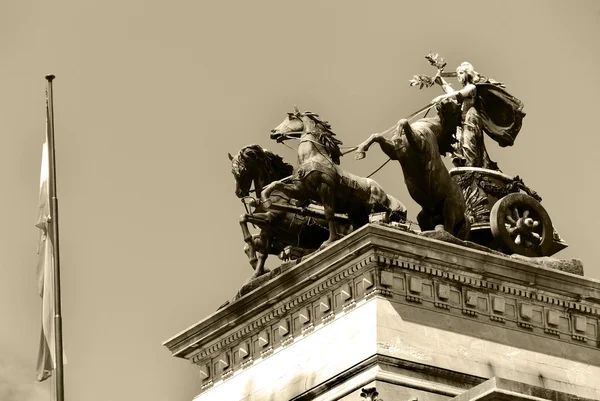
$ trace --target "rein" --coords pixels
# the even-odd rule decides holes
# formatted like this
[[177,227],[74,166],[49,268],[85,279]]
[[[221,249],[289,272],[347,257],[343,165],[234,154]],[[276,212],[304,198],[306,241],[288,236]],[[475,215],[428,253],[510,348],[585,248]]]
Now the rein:
[[[281,137],[287,139],[295,139],[299,141],[299,143],[306,142],[311,142],[315,144],[323,146],[323,145],[313,140],[309,139],[302,139],[302,136],[309,134],[312,132],[302,132],[296,131],[294,132],[290,132],[289,134],[301,134],[301,137],[297,137],[289,136],[287,132],[286,134],[281,134]],[[422,112],[426,112],[426,115],[437,103],[429,103],[429,104],[416,111],[405,118],[405,119],[409,121],[413,119]],[[346,148],[349,149],[341,153],[342,156],[355,151],[358,149],[358,146],[352,147],[344,146],[340,146],[340,148]],[[388,158],[384,163],[373,172],[365,178],[369,178],[375,174],[382,169],[385,165],[391,161],[391,158]],[[396,125],[390,127],[381,133],[382,137],[383,136],[387,135],[396,129]],[[292,150],[297,151],[288,145],[285,144],[282,139],[281,143],[285,146]],[[321,153],[319,149],[319,153]]]

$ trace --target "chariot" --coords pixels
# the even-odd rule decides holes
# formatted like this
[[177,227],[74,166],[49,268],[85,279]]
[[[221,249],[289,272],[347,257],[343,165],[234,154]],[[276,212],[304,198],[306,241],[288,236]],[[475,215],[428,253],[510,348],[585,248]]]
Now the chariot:
[[516,253],[525,256],[533,257],[550,256],[567,247],[554,228],[551,219],[541,203],[542,199],[537,193],[525,185],[522,179],[517,176],[511,177],[499,171],[476,167],[458,167],[450,170],[450,175],[459,185],[463,193],[467,207],[466,214],[471,226],[469,240],[478,244],[510,254]]

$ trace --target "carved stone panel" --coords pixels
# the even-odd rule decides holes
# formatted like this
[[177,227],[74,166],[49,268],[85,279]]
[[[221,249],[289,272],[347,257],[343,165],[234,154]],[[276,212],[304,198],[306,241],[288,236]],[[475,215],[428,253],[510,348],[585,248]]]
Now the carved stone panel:
[[375,283],[372,270],[365,273],[358,278],[355,283],[356,291],[356,295],[359,296],[363,295],[369,291],[373,289]]
[[292,323],[293,321],[293,333],[295,336],[301,334],[307,327],[311,325],[312,321],[312,315],[310,307],[303,307],[301,310],[293,314]]

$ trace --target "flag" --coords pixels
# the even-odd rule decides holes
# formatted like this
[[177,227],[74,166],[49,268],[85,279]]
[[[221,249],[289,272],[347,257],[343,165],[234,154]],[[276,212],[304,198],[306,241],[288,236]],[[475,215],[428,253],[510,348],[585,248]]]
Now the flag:
[[49,175],[48,142],[46,137],[42,150],[42,161],[40,179],[40,187],[38,213],[36,225],[40,231],[38,254],[37,273],[38,290],[42,300],[42,325],[37,366],[37,380],[42,381],[50,377],[56,367],[55,363],[54,310],[54,262],[52,242],[49,235],[50,231],[50,223]]

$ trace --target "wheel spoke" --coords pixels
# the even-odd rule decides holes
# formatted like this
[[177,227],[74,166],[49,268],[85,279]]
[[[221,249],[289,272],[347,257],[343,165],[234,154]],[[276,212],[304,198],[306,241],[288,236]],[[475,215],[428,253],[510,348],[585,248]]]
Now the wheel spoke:
[[525,209],[523,213],[523,218],[527,218],[528,217],[530,213],[529,209]]
[[517,228],[515,227],[511,227],[507,229],[508,232],[511,237],[514,237],[517,233]]
[[518,245],[521,245],[522,241],[520,233],[515,239],[515,243]]
[[519,219],[520,218],[518,209],[517,208],[516,206],[513,210],[514,217],[517,219]]
[[508,214],[505,216],[506,220],[507,220],[514,225],[516,222],[510,214]]

